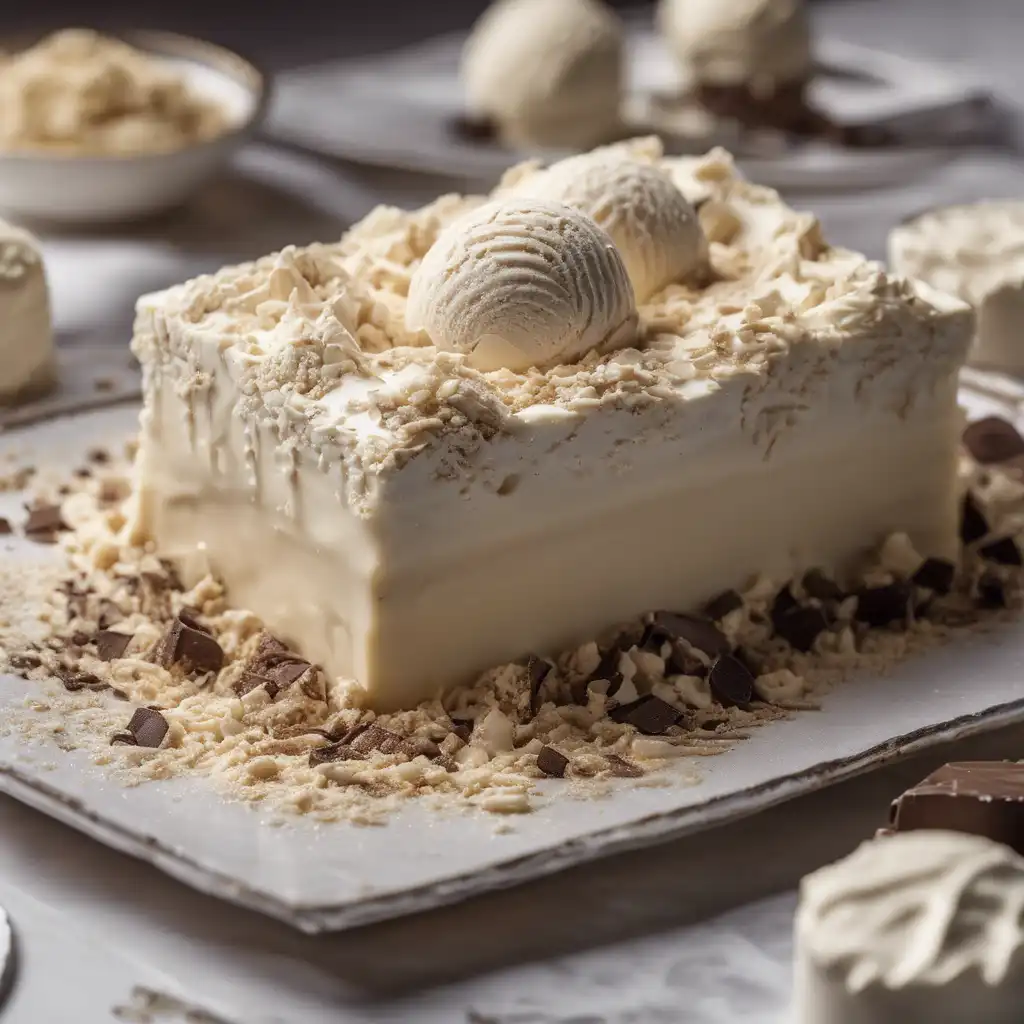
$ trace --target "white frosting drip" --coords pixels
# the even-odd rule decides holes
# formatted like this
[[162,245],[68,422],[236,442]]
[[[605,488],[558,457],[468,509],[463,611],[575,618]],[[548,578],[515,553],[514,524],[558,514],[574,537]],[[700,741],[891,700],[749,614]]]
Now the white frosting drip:
[[638,301],[644,302],[670,284],[681,280],[706,262],[706,242],[694,208],[664,171],[651,164],[630,160],[621,150],[609,149],[570,158],[519,182],[515,192],[559,202],[584,212],[606,231],[620,250]]
[[450,226],[429,251],[411,280],[406,322],[411,329],[425,329],[438,349],[466,353],[472,366],[485,371],[507,368],[518,371],[577,360],[590,350],[618,348],[628,343],[636,329],[637,315],[632,291],[619,251],[593,221],[564,205],[527,198],[512,197],[482,206]]

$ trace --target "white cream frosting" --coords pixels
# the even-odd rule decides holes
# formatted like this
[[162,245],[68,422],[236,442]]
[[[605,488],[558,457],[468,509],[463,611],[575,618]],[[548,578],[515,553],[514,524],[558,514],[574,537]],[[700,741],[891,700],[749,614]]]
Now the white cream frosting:
[[514,192],[556,201],[581,210],[607,232],[621,253],[638,301],[643,303],[656,293],[706,265],[706,241],[693,206],[662,169],[630,158],[623,150],[611,147],[563,160],[547,169],[520,179]]
[[949,832],[925,830],[899,834],[865,843],[850,856],[803,879],[796,929],[798,949],[797,987],[798,1019],[802,1024],[886,1024],[913,1021],[986,1023],[1019,1021],[1024,997],[1024,860],[1009,848],[984,838]]
[[504,140],[512,144],[585,148],[610,139],[621,129],[619,111],[623,85],[624,33],[620,20],[602,0],[496,0],[476,24],[464,48],[461,74],[469,109],[475,115],[493,118]]
[[805,0],[661,0],[658,15],[662,32],[688,74],[696,83],[718,85],[748,85],[756,92],[769,92],[778,84],[799,81],[810,76],[813,64],[810,30]]
[[[711,279],[671,284],[641,307],[633,345],[542,369],[475,369],[465,354],[435,349],[428,334],[405,326],[412,284],[423,260],[450,224],[488,199],[446,196],[420,211],[377,210],[336,244],[292,249],[142,299],[133,347],[143,363],[145,393],[138,528],[184,562],[199,551],[225,576],[234,596],[336,674],[357,678],[377,706],[410,706],[441,687],[534,649],[561,650],[652,607],[689,608],[762,570],[778,578],[811,565],[844,570],[891,532],[904,531],[922,554],[952,554],[956,543],[956,377],[973,323],[964,304],[888,276],[878,265],[824,243],[814,218],[788,209],[774,192],[744,182],[721,151],[700,159],[666,160],[649,141],[622,148],[670,177],[701,208]],[[500,195],[533,169],[510,174]]]
[[410,330],[425,330],[438,350],[465,354],[468,365],[485,372],[504,368],[516,371],[575,362],[592,350],[603,352],[631,344],[636,332],[637,316],[633,294],[621,255],[604,232],[587,216],[560,203],[515,196],[499,199],[471,211],[445,229],[412,276],[406,318]]
[[893,271],[928,282],[931,286],[958,296],[973,305],[978,312],[978,330],[969,361],[981,367],[1024,375],[1024,201],[992,201],[983,203],[934,210],[895,228],[889,237],[889,258]]
[[0,221],[0,401],[10,400],[36,391],[49,385],[53,376],[54,347],[48,290],[42,255],[37,240],[25,230]]

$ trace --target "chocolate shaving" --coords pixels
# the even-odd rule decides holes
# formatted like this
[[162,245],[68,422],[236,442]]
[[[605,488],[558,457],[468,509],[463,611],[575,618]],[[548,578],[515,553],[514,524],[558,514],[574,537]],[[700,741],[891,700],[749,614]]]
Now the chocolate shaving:
[[711,658],[731,650],[727,636],[711,621],[699,616],[660,611],[655,613],[652,617],[649,629],[649,637],[666,640],[674,644],[683,641]]
[[980,555],[987,560],[1003,565],[1018,567],[1024,565],[1024,559],[1018,546],[1012,538],[1006,537],[994,541],[981,547],[979,551]]
[[754,696],[754,677],[745,664],[738,658],[732,655],[724,654],[718,658],[712,666],[709,676],[709,684],[715,698],[724,706],[736,706],[742,708],[750,704]]
[[982,465],[996,464],[1006,462],[1024,454],[1024,439],[1011,423],[998,417],[992,416],[969,424],[963,433],[962,440],[973,458]]
[[550,777],[561,778],[565,776],[569,763],[568,758],[551,746],[544,746],[537,755],[537,766],[539,770]]
[[242,696],[263,685],[272,701],[282,692],[312,671],[312,675],[302,686],[303,693],[311,699],[322,699],[322,691],[319,685],[319,674],[310,663],[289,650],[286,645],[271,634],[264,632],[260,637],[255,651],[249,660],[235,686],[235,693]]
[[25,535],[34,542],[51,544],[56,542],[58,533],[69,529],[62,517],[60,505],[39,505],[29,510],[29,515],[24,527]]
[[989,534],[989,525],[973,496],[968,492],[964,497],[961,508],[960,538],[963,544],[968,545],[974,543]]
[[946,595],[951,591],[955,580],[956,568],[954,564],[944,559],[936,558],[927,558],[911,579],[915,585],[934,591],[939,594]]
[[121,658],[124,654],[134,635],[121,633],[109,630],[103,630],[95,636],[98,657],[101,661],[108,662]]
[[617,754],[608,754],[604,756],[612,776],[623,778],[638,778],[644,775],[642,768],[632,762]]
[[157,642],[151,654],[154,662],[168,669],[175,664],[183,666],[186,670],[201,673],[218,671],[223,667],[224,653],[217,641],[186,612],[182,612],[170,625],[161,640]]
[[875,628],[885,627],[895,623],[906,624],[911,617],[914,597],[913,586],[905,581],[897,581],[891,584],[875,587],[863,588],[857,593],[858,601],[855,615],[857,620]]
[[543,703],[540,698],[541,690],[544,683],[552,671],[552,665],[537,655],[529,654],[525,660],[524,665],[530,688],[530,710],[531,716],[536,715]]
[[744,603],[741,595],[736,590],[727,590],[714,598],[704,606],[703,611],[707,618],[719,622],[732,612],[742,608]]
[[77,692],[87,689],[96,692],[108,689],[109,685],[92,673],[80,671],[66,667],[60,667],[54,673],[68,692]]
[[399,735],[377,724],[372,724],[362,731],[350,741],[350,746],[355,750],[361,753],[368,753],[375,751],[385,754],[405,754],[410,757],[415,757],[418,752],[411,742]]
[[615,708],[609,716],[618,723],[632,726],[645,735],[663,735],[683,717],[683,713],[672,705],[652,695],[647,695],[630,704]]

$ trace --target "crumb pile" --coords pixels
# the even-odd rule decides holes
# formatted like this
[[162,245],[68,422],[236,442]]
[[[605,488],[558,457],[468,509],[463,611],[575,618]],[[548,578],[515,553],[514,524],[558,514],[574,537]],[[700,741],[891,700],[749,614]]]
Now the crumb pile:
[[82,155],[126,155],[170,151],[219,135],[226,127],[226,113],[220,105],[196,94],[181,75],[157,59],[122,42],[88,30],[76,29],[54,33],[27,51],[0,58],[0,150],[49,150]]
[[[99,451],[67,481],[35,484],[37,497],[19,531],[35,542],[61,544],[62,558],[28,576],[23,565],[0,577],[0,669],[49,684],[26,691],[36,716],[0,726],[55,739],[63,749],[83,749],[129,784],[195,773],[213,777],[230,796],[324,819],[376,823],[407,797],[507,814],[527,811],[536,803],[538,779],[558,778],[575,793],[598,794],[616,777],[646,784],[699,779],[688,758],[725,751],[757,725],[816,707],[822,693],[853,670],[883,671],[908,654],[1017,613],[1021,605],[1019,536],[1024,532],[1024,441],[1008,423],[993,419],[974,424],[964,433],[962,551],[958,563],[920,558],[904,535],[890,536],[857,580],[836,581],[816,570],[784,584],[758,579],[743,593],[725,592],[698,613],[654,611],[567,652],[531,655],[483,674],[474,684],[407,711],[379,716],[358,705],[360,690],[345,679],[331,679],[263,627],[254,614],[231,607],[223,588],[211,575],[187,591],[156,551],[127,542],[125,509],[132,496],[126,468]],[[25,472],[12,474],[11,484],[25,485]],[[16,529],[0,519],[0,533]]]

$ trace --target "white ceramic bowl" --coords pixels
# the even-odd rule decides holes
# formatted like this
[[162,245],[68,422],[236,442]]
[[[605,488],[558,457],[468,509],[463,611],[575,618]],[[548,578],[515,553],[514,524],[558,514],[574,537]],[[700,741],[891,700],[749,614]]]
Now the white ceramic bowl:
[[221,135],[171,152],[122,156],[82,156],[36,151],[0,151],[0,211],[18,218],[65,224],[92,224],[129,221],[157,213],[180,204],[225,165],[257,128],[269,101],[269,80],[255,66],[231,51],[203,41],[170,33],[137,31],[118,34],[124,41],[166,62],[183,75],[195,91],[222,104],[229,122]]

